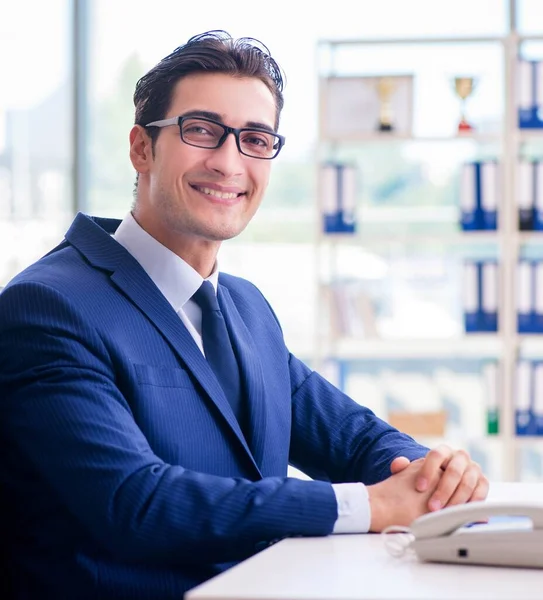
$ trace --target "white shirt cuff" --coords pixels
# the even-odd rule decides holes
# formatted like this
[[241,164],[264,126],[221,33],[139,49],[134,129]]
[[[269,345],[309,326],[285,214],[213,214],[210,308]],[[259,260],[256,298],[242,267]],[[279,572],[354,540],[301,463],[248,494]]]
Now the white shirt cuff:
[[333,534],[352,533],[368,533],[371,521],[371,512],[367,489],[365,485],[361,483],[343,483],[341,484],[332,484],[336,497],[338,509],[338,517],[333,529]]

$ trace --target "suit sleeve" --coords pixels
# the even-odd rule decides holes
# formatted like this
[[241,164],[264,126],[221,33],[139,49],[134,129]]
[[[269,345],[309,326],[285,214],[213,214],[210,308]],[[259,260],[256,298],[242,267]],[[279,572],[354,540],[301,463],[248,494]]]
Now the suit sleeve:
[[290,370],[292,397],[292,429],[290,453],[290,461],[293,465],[314,478],[334,482],[361,482],[372,485],[390,476],[390,464],[397,456],[405,456],[411,460],[425,456],[429,449],[417,443],[409,436],[400,432],[379,418],[369,409],[358,404],[296,358],[290,354]]
[[104,548],[120,560],[149,563],[226,562],[244,558],[271,541],[294,535],[325,535],[331,532],[337,516],[337,505],[332,488],[328,483],[284,478],[268,478],[255,482],[242,479],[224,478],[187,470],[180,465],[167,464],[154,454],[134,419],[128,404],[115,383],[115,365],[95,328],[89,323],[81,309],[75,307],[58,291],[38,283],[17,283],[8,287],[0,296],[0,432],[11,448],[63,505]]

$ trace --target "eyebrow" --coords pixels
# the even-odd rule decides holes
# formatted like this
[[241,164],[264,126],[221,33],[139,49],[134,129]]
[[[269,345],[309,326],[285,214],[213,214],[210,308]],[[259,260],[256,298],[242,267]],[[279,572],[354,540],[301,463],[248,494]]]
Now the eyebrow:
[[[199,110],[190,110],[178,116],[183,117],[201,117],[217,121],[223,124],[225,124],[223,119],[220,114],[211,111]],[[277,133],[274,129],[267,124],[255,121],[247,121],[242,128],[250,128],[259,129],[267,131],[271,133]]]

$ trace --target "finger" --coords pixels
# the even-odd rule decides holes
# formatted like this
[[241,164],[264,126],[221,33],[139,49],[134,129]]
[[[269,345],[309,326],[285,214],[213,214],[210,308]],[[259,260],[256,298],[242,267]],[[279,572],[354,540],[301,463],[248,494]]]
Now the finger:
[[425,491],[428,487],[430,481],[435,480],[439,473],[440,469],[446,467],[454,453],[451,447],[445,445],[441,445],[429,451],[425,458],[416,480],[416,489],[421,492]]
[[400,472],[406,468],[410,464],[410,460],[406,457],[401,456],[394,459],[391,464],[390,469],[393,475]]
[[456,489],[448,501],[444,506],[449,506],[461,504],[468,502],[472,497],[478,485],[481,474],[479,466],[474,463],[470,464],[464,473]]
[[451,460],[447,465],[435,491],[430,498],[428,504],[429,510],[438,510],[443,507],[448,503],[455,492],[471,463],[469,457],[465,451],[461,450],[455,452]]
[[489,482],[487,478],[481,474],[480,475],[477,484],[469,500],[470,502],[475,501],[481,501],[486,499],[489,491]]

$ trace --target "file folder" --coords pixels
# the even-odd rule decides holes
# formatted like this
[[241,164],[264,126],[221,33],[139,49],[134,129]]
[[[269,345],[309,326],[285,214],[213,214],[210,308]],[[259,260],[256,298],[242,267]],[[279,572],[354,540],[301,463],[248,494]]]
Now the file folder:
[[321,166],[320,183],[322,199],[323,227],[325,233],[355,233],[355,170],[353,166],[340,163],[326,163]]
[[352,165],[344,164],[340,166],[340,174],[339,178],[341,183],[341,190],[340,194],[342,215],[342,220],[344,231],[350,233],[355,231],[356,227],[356,221],[355,217],[356,211],[356,168]]
[[499,384],[499,366],[496,360],[485,364],[482,369],[485,398],[487,421],[487,434],[494,435],[499,433],[499,416],[500,404],[499,391],[501,387]]
[[543,161],[537,161],[532,164],[533,170],[533,180],[534,190],[533,194],[534,208],[534,230],[543,230]]
[[518,108],[522,113],[519,112],[519,116],[525,116],[531,109],[534,103],[533,80],[532,62],[524,59],[520,58],[517,65],[517,88]]
[[515,404],[515,425],[516,435],[520,436],[529,435],[533,429],[532,425],[531,410],[531,403],[533,386],[532,379],[533,370],[531,361],[525,360],[520,360],[517,364],[516,376],[517,374]]
[[493,332],[497,331],[498,325],[498,266],[496,262],[488,261],[480,264],[481,272],[480,309],[480,331],[489,332]]
[[478,191],[478,168],[477,163],[467,163],[462,165],[460,179],[460,213],[461,228],[466,231],[475,230],[480,228],[479,216]]
[[533,427],[530,427],[534,434],[539,436],[543,436],[543,362],[537,360],[534,364],[534,385],[532,401],[532,413]]
[[521,260],[517,266],[517,324],[519,333],[531,333],[533,330],[533,271],[531,261]]
[[324,232],[331,233],[337,231],[337,225],[339,205],[338,190],[338,177],[335,163],[321,165],[320,181],[319,183],[321,190],[323,221]]
[[463,290],[464,318],[465,329],[466,333],[477,332],[479,327],[479,316],[480,312],[479,293],[479,271],[478,263],[467,261],[464,264]]
[[534,204],[536,193],[535,177],[536,173],[533,162],[528,161],[519,161],[517,171],[517,198],[519,225],[519,230],[526,231],[534,229]]
[[522,129],[529,129],[534,128],[538,129],[543,127],[543,121],[540,117],[540,109],[543,104],[543,69],[540,61],[531,61],[523,59],[519,59],[518,68],[518,79],[517,83],[518,95],[518,126]]
[[533,301],[532,324],[532,331],[536,333],[543,333],[543,261],[535,261],[532,263],[533,275]]
[[479,168],[480,172],[479,176],[480,194],[480,228],[486,230],[496,230],[498,223],[499,190],[501,189],[500,180],[500,165],[494,161],[481,162]]

